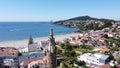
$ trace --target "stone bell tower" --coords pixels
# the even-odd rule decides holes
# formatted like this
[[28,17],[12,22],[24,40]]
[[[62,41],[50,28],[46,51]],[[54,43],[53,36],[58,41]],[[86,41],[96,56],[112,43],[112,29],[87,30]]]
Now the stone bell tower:
[[50,29],[49,44],[47,52],[48,62],[48,68],[56,68],[56,53],[55,42],[55,38],[53,36],[53,29]]

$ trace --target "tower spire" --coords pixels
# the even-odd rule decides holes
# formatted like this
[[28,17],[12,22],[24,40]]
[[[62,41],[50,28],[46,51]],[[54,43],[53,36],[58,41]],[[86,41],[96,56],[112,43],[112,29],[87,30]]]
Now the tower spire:
[[56,51],[55,44],[55,40],[53,36],[53,29],[51,27],[50,32],[49,43],[47,55],[48,57],[48,68],[56,68]]
[[53,38],[53,29],[51,27],[50,32],[50,37]]

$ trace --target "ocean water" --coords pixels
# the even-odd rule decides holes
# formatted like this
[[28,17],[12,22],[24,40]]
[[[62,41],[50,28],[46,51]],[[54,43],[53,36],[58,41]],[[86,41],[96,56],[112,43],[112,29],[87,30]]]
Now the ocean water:
[[15,40],[19,40],[28,39],[30,35],[34,38],[40,37],[44,37],[49,36],[50,27],[51,28],[53,28],[54,34],[54,35],[58,35],[67,34],[72,32],[76,30],[75,28],[67,28],[65,27],[52,24],[51,24],[48,22],[0,22],[0,41],[4,41]]

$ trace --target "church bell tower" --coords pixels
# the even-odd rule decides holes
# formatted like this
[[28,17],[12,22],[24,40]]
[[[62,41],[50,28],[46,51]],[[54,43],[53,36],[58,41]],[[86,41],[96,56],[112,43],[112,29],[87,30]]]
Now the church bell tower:
[[55,38],[53,36],[53,29],[50,29],[49,44],[47,52],[48,62],[48,68],[56,68],[56,53],[55,42]]

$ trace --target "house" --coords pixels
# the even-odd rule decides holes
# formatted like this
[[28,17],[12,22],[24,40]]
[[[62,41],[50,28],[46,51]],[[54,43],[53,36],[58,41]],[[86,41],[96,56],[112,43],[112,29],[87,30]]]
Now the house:
[[96,46],[96,48],[95,46],[93,50],[95,51],[104,52],[102,53],[108,52],[111,50],[105,46]]
[[93,36],[97,37],[98,36],[102,35],[104,32],[101,30],[95,30],[97,31],[92,30],[91,32],[90,30],[90,35]]
[[18,49],[11,47],[0,47],[0,68],[18,68],[19,63],[18,65],[18,59],[19,53]]
[[24,68],[28,66],[29,63],[33,61],[42,59],[45,55],[43,52],[29,52],[25,53],[22,53],[21,56],[19,56],[18,60],[19,58],[19,62],[20,68]]
[[33,67],[37,66],[41,68],[47,68],[48,67],[47,62],[47,56],[44,56],[43,58],[39,60],[35,60],[29,63],[28,64],[28,68],[35,68]]
[[110,60],[109,59],[109,55],[105,55],[100,53],[93,53],[95,54],[89,53],[85,53],[85,54],[78,56],[77,59],[79,61],[84,61],[85,62],[87,66],[92,66],[90,65],[97,67],[95,66],[101,65],[108,64]]
[[107,38],[103,38],[97,37],[96,40],[103,42],[107,41],[108,39]]
[[120,56],[120,51],[115,51],[111,54],[114,56],[114,59],[118,60]]
[[76,45],[83,45],[83,43],[79,40],[73,40],[75,41],[71,41],[70,43]]
[[119,29],[120,29],[120,26],[116,27]]
[[109,32],[107,33],[108,37],[116,37],[117,34],[112,32]]
[[77,37],[72,36],[71,35],[69,39],[72,41],[77,39],[75,38]]

